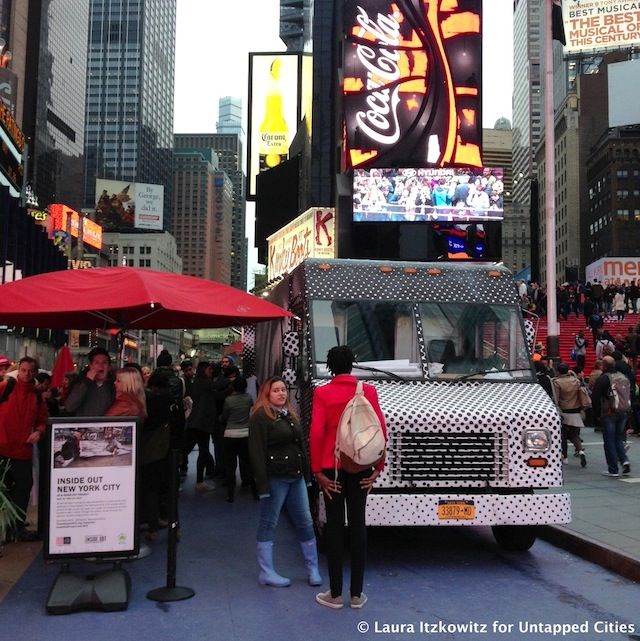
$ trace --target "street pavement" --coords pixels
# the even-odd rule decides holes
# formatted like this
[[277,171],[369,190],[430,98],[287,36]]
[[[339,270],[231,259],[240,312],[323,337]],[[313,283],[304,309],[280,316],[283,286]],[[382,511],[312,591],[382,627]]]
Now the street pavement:
[[581,429],[588,464],[584,469],[580,465],[580,459],[572,456],[572,447],[569,443],[569,462],[564,467],[565,490],[571,494],[572,506],[572,521],[569,525],[541,528],[541,537],[576,554],[636,581],[640,581],[640,438],[630,434],[627,441],[629,446],[627,453],[631,466],[631,475],[615,478],[602,477],[602,472],[607,469],[602,442],[602,434],[589,427]]
[[[640,437],[628,436],[629,448],[628,453],[632,474],[615,479],[602,476],[601,472],[606,468],[601,434],[588,427],[581,430],[588,461],[586,468],[580,467],[580,459],[572,457],[570,449],[569,463],[564,466],[565,480],[565,490],[571,494],[573,518],[571,523],[563,526],[540,527],[540,538],[636,582],[640,582],[640,501],[637,493],[640,488]],[[11,598],[13,587],[25,573],[40,575],[43,569],[40,553],[42,545],[35,543],[7,544],[4,558],[0,559],[0,610],[3,599]],[[185,527],[193,528],[192,515],[187,510]],[[182,499],[187,499],[191,496],[190,484]],[[532,552],[536,554],[536,547],[545,546],[542,542],[533,547]],[[209,525],[203,524],[205,531],[209,531]],[[18,583],[16,590],[21,591]]]

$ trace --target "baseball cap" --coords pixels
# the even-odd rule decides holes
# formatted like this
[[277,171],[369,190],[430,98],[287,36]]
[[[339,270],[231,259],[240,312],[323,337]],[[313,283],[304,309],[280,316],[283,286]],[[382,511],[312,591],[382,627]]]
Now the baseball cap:
[[12,362],[9,358],[3,355],[0,355],[0,367],[5,366],[10,366]]

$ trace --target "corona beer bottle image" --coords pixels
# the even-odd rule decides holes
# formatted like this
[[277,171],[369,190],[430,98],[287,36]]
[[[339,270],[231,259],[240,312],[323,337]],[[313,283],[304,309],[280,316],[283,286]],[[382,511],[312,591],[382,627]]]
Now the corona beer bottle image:
[[288,156],[288,127],[283,115],[283,100],[280,85],[280,79],[282,62],[281,58],[275,58],[271,64],[268,90],[267,92],[264,118],[259,129],[259,171],[264,171],[273,168],[286,160]]

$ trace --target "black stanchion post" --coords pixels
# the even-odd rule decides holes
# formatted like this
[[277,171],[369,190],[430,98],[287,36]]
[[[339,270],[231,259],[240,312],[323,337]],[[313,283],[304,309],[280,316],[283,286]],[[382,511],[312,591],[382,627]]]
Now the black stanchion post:
[[170,477],[169,492],[170,496],[169,515],[168,547],[167,554],[167,569],[166,586],[152,590],[147,593],[147,598],[161,602],[166,602],[182,600],[193,597],[195,592],[192,588],[176,586],[177,548],[178,529],[179,525],[178,516],[179,475],[178,471],[180,451],[173,448],[170,453]]

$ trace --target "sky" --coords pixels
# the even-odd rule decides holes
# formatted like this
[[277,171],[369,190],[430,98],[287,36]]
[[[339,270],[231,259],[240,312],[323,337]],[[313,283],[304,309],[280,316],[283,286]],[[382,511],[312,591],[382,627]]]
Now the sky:
[[[228,96],[243,98],[245,113],[248,82],[248,52],[253,51],[282,51],[286,49],[278,37],[279,23],[279,0],[232,0],[228,3],[221,0],[177,0],[176,66],[174,124],[176,133],[215,133],[219,97]],[[483,0],[483,127],[492,127],[499,116],[511,118],[512,74],[512,0]]]
[[[246,132],[247,94],[248,88],[248,52],[283,52],[286,48],[279,38],[279,0],[177,0],[174,117],[174,132],[179,133],[215,133],[219,98],[227,96],[242,98]],[[483,127],[491,128],[500,116],[511,118],[513,76],[512,71],[512,0],[483,0]],[[247,202],[247,236],[250,249],[254,244],[254,203]],[[249,258],[250,272],[256,262],[257,250],[253,249]]]

